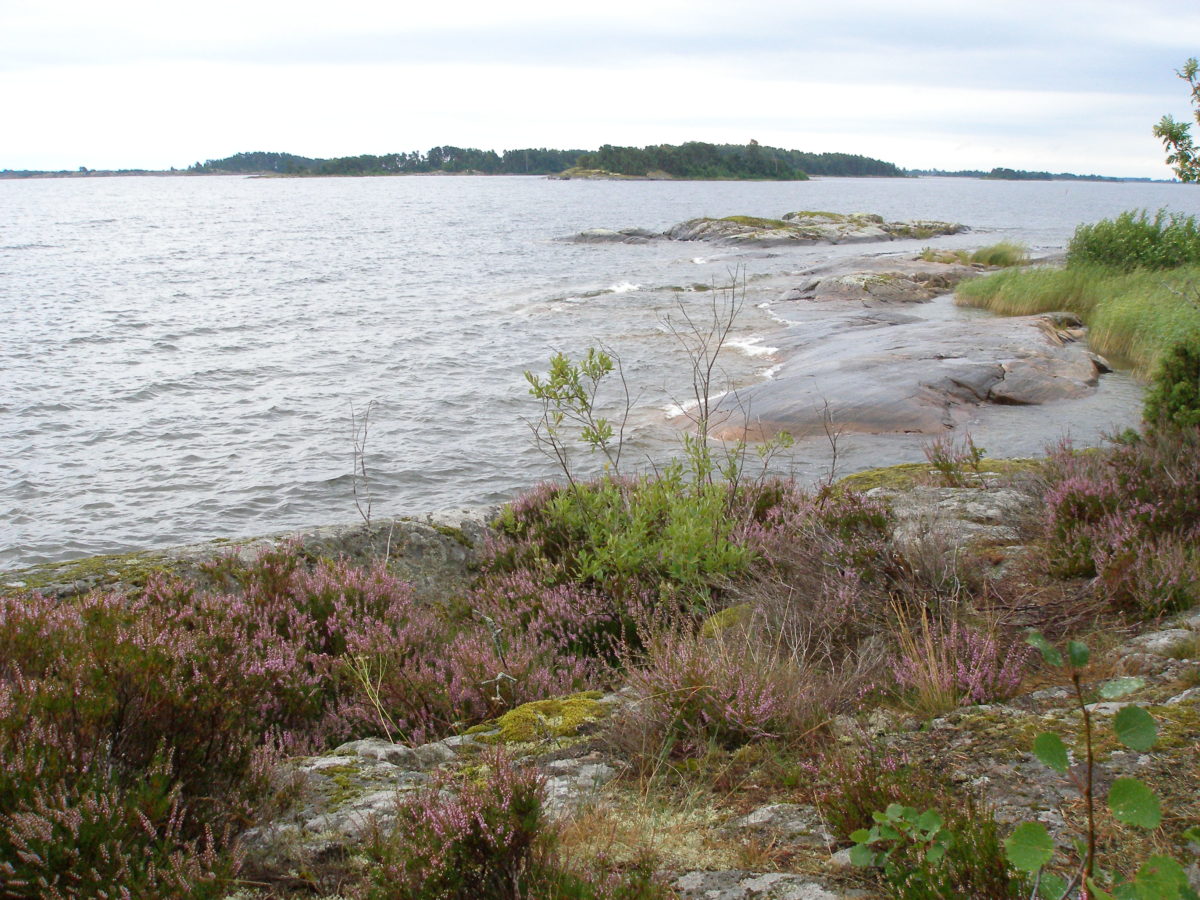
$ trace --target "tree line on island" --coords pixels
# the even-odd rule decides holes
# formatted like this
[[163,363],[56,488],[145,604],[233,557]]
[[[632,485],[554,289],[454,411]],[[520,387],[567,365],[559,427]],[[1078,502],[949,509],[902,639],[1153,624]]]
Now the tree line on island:
[[417,174],[437,172],[458,173],[551,175],[570,170],[590,170],[632,177],[668,177],[698,179],[748,179],[803,180],[811,175],[902,177],[905,173],[894,164],[859,155],[840,153],[808,153],[765,146],[753,141],[746,145],[688,142],[678,146],[665,144],[641,148],[606,145],[595,151],[536,148],[497,151],[439,145],[423,153],[419,151],[322,159],[275,152],[247,152],[190,166],[189,173],[271,173],[300,176]]

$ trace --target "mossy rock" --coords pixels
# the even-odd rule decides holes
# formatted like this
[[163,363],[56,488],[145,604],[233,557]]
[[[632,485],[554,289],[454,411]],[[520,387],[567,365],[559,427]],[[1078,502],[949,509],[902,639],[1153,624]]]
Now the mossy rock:
[[[909,463],[872,469],[846,476],[837,482],[837,487],[863,492],[877,487],[894,490],[907,490],[923,484],[940,484],[940,477],[932,465],[927,463]],[[1025,459],[983,459],[979,465],[979,475],[1010,476],[1037,472],[1045,463],[1045,459],[1029,458]],[[974,469],[967,469],[964,474],[970,487],[971,476],[975,474]],[[982,480],[978,486],[986,486],[986,480]]]
[[478,735],[481,742],[498,744],[533,743],[548,739],[576,737],[581,727],[599,720],[608,714],[608,706],[599,700],[604,694],[599,691],[587,691],[563,697],[530,702],[517,707],[489,722],[471,728],[466,733]]
[[740,603],[726,608],[710,616],[700,626],[700,636],[706,638],[713,638],[732,628],[742,625],[749,619],[752,611],[752,605],[748,603]]
[[151,577],[157,574],[168,574],[181,568],[180,563],[160,553],[140,551],[124,554],[99,555],[69,561],[43,564],[0,574],[0,590],[9,589],[37,591],[55,595],[73,595],[104,588],[140,591]]
[[779,219],[775,219],[740,215],[723,217],[720,221],[728,222],[764,230],[774,230],[779,229],[790,230],[795,227],[790,223]]

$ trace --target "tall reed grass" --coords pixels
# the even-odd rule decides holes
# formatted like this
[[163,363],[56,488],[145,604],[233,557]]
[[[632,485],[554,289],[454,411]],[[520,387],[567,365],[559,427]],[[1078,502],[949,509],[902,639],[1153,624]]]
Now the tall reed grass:
[[957,290],[957,304],[986,309],[1002,315],[1029,315],[1054,311],[1072,311],[1089,326],[1089,343],[1094,351],[1131,366],[1139,377],[1149,376],[1164,352],[1177,343],[1200,335],[1200,265],[1190,265],[1167,271],[1140,269],[1128,272],[1096,266],[1073,266],[1063,269],[1004,270],[989,277],[963,283]]

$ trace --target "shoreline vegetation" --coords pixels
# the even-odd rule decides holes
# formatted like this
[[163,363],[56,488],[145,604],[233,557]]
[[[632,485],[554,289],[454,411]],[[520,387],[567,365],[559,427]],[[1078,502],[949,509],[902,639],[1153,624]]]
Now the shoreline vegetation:
[[905,170],[892,163],[861,155],[831,152],[815,153],[765,146],[753,141],[744,145],[687,142],[681,145],[654,145],[641,148],[604,145],[596,151],[531,148],[497,151],[442,145],[424,151],[360,155],[323,159],[282,152],[249,151],[169,170],[124,169],[100,170],[81,166],[75,170],[52,171],[0,169],[0,179],[226,175],[235,174],[280,177],[352,177],[443,174],[470,175],[538,175],[569,179],[651,180],[806,180],[810,177],[972,177],[997,180],[1063,180],[1148,182],[1155,179],[1040,172],[1008,169],[946,171],[934,169]]
[[[769,458],[791,446],[785,434],[761,445],[711,439],[718,358],[733,321],[714,305],[712,320],[692,319],[674,334],[693,364],[696,404],[677,458],[641,474],[621,461],[629,393],[619,359],[598,348],[575,360],[556,353],[545,376],[528,373],[536,441],[560,467],[561,480],[532,487],[483,528],[414,522],[401,535],[365,514],[356,556],[332,544],[271,544],[196,561],[184,575],[157,565],[125,574],[113,559],[93,565],[99,581],[52,592],[0,583],[0,896],[11,897],[273,900],[311,896],[342,900],[697,900],[702,897],[940,900],[963,897],[1197,899],[1200,792],[1200,318],[1146,336],[1147,359],[1157,359],[1142,427],[1090,451],[1057,445],[1040,461],[994,464],[968,435],[945,434],[926,444],[927,466],[805,488],[767,475]],[[1064,269],[1071,278],[1185,272],[1200,261],[1194,220],[1134,213],[1077,230]],[[397,566],[412,558],[438,562],[436,544],[462,575],[420,594]],[[571,466],[578,453],[599,452],[611,463],[603,476],[585,480]],[[1145,292],[1127,301],[1149,316],[1162,298]],[[1196,287],[1179,282],[1180,300],[1200,308]],[[1011,284],[1007,270],[973,282]],[[1036,282],[1052,270],[1011,269]]]
[[1152,215],[1143,210],[1123,213],[1115,219],[1079,227],[1069,245],[1064,267],[1014,267],[986,278],[963,283],[956,290],[956,302],[1003,315],[1021,315],[1065,311],[1077,314],[1089,329],[1089,344],[1095,352],[1129,364],[1140,378],[1148,377],[1175,346],[1195,340],[1200,331],[1200,234],[1194,218],[1160,211]]

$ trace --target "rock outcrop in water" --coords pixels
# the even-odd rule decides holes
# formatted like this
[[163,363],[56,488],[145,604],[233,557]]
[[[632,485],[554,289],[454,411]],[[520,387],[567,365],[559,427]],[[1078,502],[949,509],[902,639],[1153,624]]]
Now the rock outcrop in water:
[[947,294],[960,280],[979,274],[980,267],[893,259],[858,259],[849,273],[844,262],[821,267],[793,286],[771,309],[791,324],[768,337],[779,363],[768,380],[739,389],[721,400],[711,430],[716,437],[763,439],[784,430],[795,435],[818,433],[830,419],[839,431],[873,434],[936,434],[958,425],[988,405],[1036,405],[1085,397],[1095,389],[1099,376],[1111,367],[1087,348],[1083,324],[1070,313],[1020,317],[924,317],[917,308],[935,296]]
[[984,404],[1037,404],[1080,397],[1092,390],[1107,364],[1086,350],[1080,326],[1044,315],[1001,320],[930,321],[892,311],[876,310],[846,317],[840,330],[815,343],[799,332],[792,339],[792,351],[773,378],[738,392],[735,400],[723,400],[720,409],[725,417],[715,431],[718,437],[761,439],[781,431],[801,434],[822,426],[827,411],[840,430],[867,433],[939,433],[957,424],[969,409]]
[[967,231],[966,225],[928,220],[887,222],[880,215],[865,213],[839,213],[819,211],[789,212],[779,219],[744,216],[717,218],[702,217],[676,224],[661,234],[635,227],[616,230],[599,228],[586,230],[568,239],[580,243],[643,243],[654,240],[699,241],[728,246],[750,246],[759,247],[865,243],[908,238],[923,239]]

